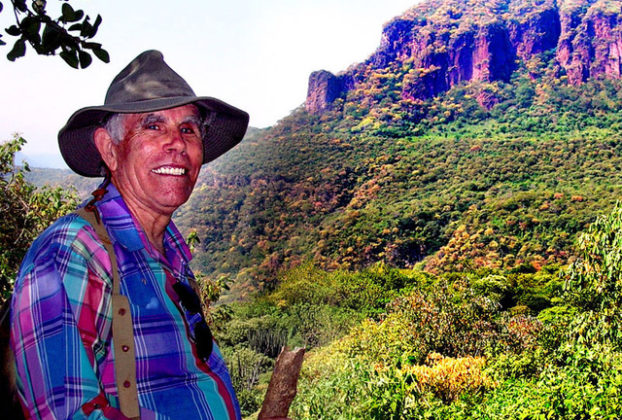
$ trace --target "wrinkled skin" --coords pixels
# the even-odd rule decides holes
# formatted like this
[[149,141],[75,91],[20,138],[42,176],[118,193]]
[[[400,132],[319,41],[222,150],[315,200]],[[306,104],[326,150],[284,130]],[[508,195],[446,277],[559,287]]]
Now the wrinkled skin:
[[184,106],[142,114],[128,114],[123,121],[125,132],[124,138],[117,145],[104,128],[97,129],[94,136],[95,143],[112,175],[112,183],[116,186],[130,210],[142,226],[152,244],[161,251],[163,233],[171,218],[173,212],[189,198],[198,177],[203,157],[203,146],[199,124],[199,113],[194,105]]

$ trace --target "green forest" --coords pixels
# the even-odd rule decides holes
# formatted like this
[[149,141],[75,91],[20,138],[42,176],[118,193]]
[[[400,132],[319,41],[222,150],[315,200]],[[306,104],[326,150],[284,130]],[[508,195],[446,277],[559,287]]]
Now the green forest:
[[[204,167],[191,199],[175,213],[175,220],[193,248],[195,269],[207,304],[211,326],[229,366],[244,416],[256,419],[276,357],[283,346],[306,346],[307,352],[290,417],[299,419],[618,419],[622,410],[622,128],[622,79],[601,76],[573,85],[556,61],[554,48],[520,62],[507,80],[463,82],[440,94],[422,100],[403,97],[403,86],[426,77],[431,70],[415,67],[412,60],[393,61],[381,68],[368,61],[353,67],[357,84],[323,113],[313,114],[301,107],[268,129],[250,129],[242,143],[221,159]],[[14,156],[25,140],[13,139],[0,145],[2,213],[21,219],[2,220],[0,267],[2,299],[7,299],[21,257],[35,235],[55,218],[73,208],[90,187],[67,173],[57,173],[59,181],[38,189],[34,186],[53,179],[48,173],[13,165]],[[462,19],[450,36],[475,17],[429,1],[427,13]],[[590,1],[612,14],[612,1]],[[74,183],[70,192],[53,185]],[[517,7],[526,2],[496,2]],[[566,1],[564,7],[588,7]],[[518,13],[501,7],[499,14]]]
[[[299,110],[266,132],[253,133],[228,161],[209,167],[202,185],[179,214],[180,224],[201,239],[196,265],[212,281],[210,290],[232,287],[211,311],[218,338],[227,351],[244,409],[249,416],[258,408],[277,349],[285,344],[309,348],[291,415],[295,419],[442,419],[619,418],[621,375],[619,330],[620,244],[620,122],[621,88],[619,81],[594,80],[579,87],[519,76],[508,83],[463,86],[424,103],[425,117],[414,123],[403,114],[399,124],[383,124],[383,115],[392,112],[382,101],[361,112],[361,105],[315,117]],[[474,101],[477,89],[494,89],[501,101],[487,112]]]

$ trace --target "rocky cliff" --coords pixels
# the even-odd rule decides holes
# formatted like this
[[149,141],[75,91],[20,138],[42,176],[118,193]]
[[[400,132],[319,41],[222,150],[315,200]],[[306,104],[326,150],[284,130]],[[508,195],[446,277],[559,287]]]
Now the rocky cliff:
[[[621,78],[622,69],[622,2],[618,0],[430,0],[417,5],[385,25],[379,47],[368,60],[338,75],[323,71],[313,72],[310,77],[306,105],[308,112],[319,113],[331,108],[337,98],[347,98],[347,94],[372,73],[398,72],[402,99],[416,100],[425,99],[447,91],[459,83],[477,82],[508,81],[515,71],[526,71],[533,78],[542,76],[542,72],[533,70],[545,68],[552,77],[567,77],[569,83],[577,85],[593,77]],[[495,101],[481,104],[487,106]]]

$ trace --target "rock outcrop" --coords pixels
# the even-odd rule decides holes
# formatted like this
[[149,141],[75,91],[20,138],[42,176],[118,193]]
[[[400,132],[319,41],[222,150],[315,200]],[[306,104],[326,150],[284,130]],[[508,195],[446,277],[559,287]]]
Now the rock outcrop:
[[309,80],[308,91],[305,107],[313,112],[318,113],[330,108],[332,104],[345,90],[344,76],[338,77],[325,70],[322,70],[311,73]]
[[414,7],[385,25],[379,49],[365,62],[337,76],[325,71],[313,72],[310,78],[306,106],[310,113],[320,113],[329,108],[337,98],[345,97],[361,77],[358,73],[362,67],[380,70],[408,66],[415,71],[401,80],[403,99],[425,99],[442,93],[461,83],[476,82],[507,81],[518,68],[525,66],[528,70],[530,60],[551,60],[558,76],[566,75],[570,84],[579,84],[593,77],[622,78],[622,2],[614,0],[429,0]]
[[622,3],[618,1],[600,1],[594,2],[585,12],[576,2],[571,5],[575,7],[567,7],[565,12],[560,15],[562,31],[557,49],[556,58],[559,63],[566,71],[570,83],[578,84],[592,77],[601,76],[620,79],[622,67]]

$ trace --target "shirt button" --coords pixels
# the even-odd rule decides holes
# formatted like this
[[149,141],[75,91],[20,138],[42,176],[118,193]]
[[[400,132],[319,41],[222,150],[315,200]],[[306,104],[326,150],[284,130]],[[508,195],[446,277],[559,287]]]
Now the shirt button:
[[120,308],[118,312],[120,316],[121,314],[122,316],[125,315],[126,311],[124,308],[121,308],[121,310]]
[[129,350],[129,346],[125,345],[123,345],[122,348],[123,352],[128,352]]
[[123,385],[125,388],[129,388],[131,385],[130,381],[128,381],[126,380],[123,384]]

